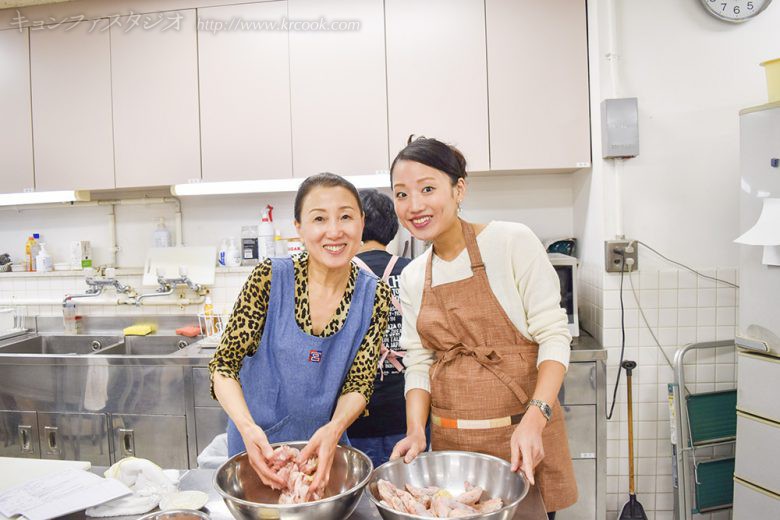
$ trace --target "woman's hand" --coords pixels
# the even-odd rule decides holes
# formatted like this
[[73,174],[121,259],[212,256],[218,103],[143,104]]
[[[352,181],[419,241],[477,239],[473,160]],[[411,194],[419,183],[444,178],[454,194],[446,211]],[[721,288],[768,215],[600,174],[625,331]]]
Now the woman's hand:
[[548,421],[537,407],[530,406],[513,433],[510,441],[511,457],[511,471],[517,471],[521,469],[529,481],[531,485],[535,484],[533,472],[535,468],[545,457],[542,439],[542,432]]
[[264,484],[274,489],[280,489],[284,487],[285,483],[282,479],[271,470],[268,461],[273,455],[273,449],[270,445],[264,431],[257,424],[253,424],[240,431],[242,437],[245,445],[251,467],[254,469]]
[[398,442],[391,453],[390,460],[394,460],[403,457],[405,463],[407,464],[412,462],[418,454],[424,451],[428,447],[424,430],[420,429],[411,433],[407,432],[407,436]]
[[312,481],[309,487],[309,491],[307,497],[310,500],[314,491],[318,492],[320,496],[324,496],[324,491],[329,481],[330,473],[338,442],[343,432],[335,425],[331,421],[317,430],[308,443],[301,451],[297,461],[299,464],[303,464],[312,457],[318,457],[317,468]]

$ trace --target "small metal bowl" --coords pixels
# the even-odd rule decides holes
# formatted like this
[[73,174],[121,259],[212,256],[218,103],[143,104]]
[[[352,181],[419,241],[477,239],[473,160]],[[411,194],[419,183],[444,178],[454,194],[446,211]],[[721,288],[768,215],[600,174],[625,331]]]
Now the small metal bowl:
[[382,504],[377,488],[377,481],[383,479],[402,489],[407,483],[416,487],[436,486],[445,489],[455,496],[463,492],[465,481],[481,487],[490,498],[502,498],[505,507],[495,512],[473,515],[465,517],[471,519],[494,520],[510,520],[529,491],[529,484],[523,475],[513,472],[509,463],[496,457],[472,452],[458,451],[421,452],[412,463],[406,464],[400,459],[383,464],[374,471],[365,492],[384,520],[416,520],[426,518],[398,511]]
[[201,511],[185,509],[176,509],[178,510],[158,511],[154,512],[141,517],[137,520],[210,520],[209,515]]
[[[214,486],[235,518],[242,520],[266,519],[270,518],[284,520],[317,519],[328,519],[341,520],[349,517],[358,505],[362,491],[368,482],[373,468],[370,458],[360,451],[351,447],[337,446],[328,485],[323,499],[302,504],[277,504],[280,492],[264,485],[250,464],[246,452],[233,456],[218,469],[214,477]],[[302,441],[271,444],[275,448],[284,444],[301,450],[308,442]]]

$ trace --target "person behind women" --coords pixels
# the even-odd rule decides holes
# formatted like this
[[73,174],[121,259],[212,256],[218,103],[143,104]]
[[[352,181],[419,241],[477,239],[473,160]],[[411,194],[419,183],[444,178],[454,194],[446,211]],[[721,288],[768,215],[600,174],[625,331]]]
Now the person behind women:
[[428,251],[411,262],[402,274],[400,296],[404,317],[400,347],[407,349],[405,383],[407,406],[407,437],[397,444],[391,458],[403,457],[407,463],[426,447],[424,429],[430,408],[433,450],[461,450],[485,453],[509,460],[513,471],[521,470],[532,484],[537,483],[551,519],[556,511],[576,503],[577,493],[563,416],[557,397],[568,365],[571,340],[564,311],[560,307],[559,280],[538,238],[524,224],[494,221],[487,224],[469,224],[458,217],[466,192],[466,161],[460,151],[435,139],[421,138],[410,142],[392,162],[391,176],[396,212],[401,223],[418,239],[433,243]]
[[365,225],[362,238],[363,245],[353,260],[358,266],[375,274],[388,284],[393,293],[393,304],[390,310],[387,329],[384,335],[377,376],[374,382],[374,393],[368,408],[368,415],[357,419],[347,431],[351,444],[368,455],[376,467],[387,462],[395,444],[403,438],[406,430],[403,366],[400,358],[404,355],[399,346],[402,320],[398,300],[399,275],[410,260],[393,255],[386,251],[387,246],[395,236],[399,227],[391,198],[375,189],[365,189],[360,191],[361,202],[365,213]]
[[246,449],[250,463],[265,484],[281,486],[283,481],[270,470],[267,462],[272,453],[271,443],[309,439],[299,458],[300,463],[315,455],[320,460],[309,491],[322,493],[327,483],[337,443],[346,441],[345,431],[364,409],[371,396],[381,342],[387,323],[391,293],[389,287],[373,275],[359,269],[350,262],[360,246],[364,220],[360,198],[354,186],[340,176],[324,173],[307,178],[301,185],[295,198],[294,210],[295,226],[308,252],[295,258],[266,259],[251,272],[236,302],[218,348],[209,364],[213,394],[228,414],[228,452],[231,456]]

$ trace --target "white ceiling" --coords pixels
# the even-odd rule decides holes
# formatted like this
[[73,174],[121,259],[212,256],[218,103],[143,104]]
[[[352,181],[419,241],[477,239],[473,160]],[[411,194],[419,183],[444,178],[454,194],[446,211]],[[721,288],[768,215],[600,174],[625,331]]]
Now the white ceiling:
[[38,5],[57,3],[69,1],[72,0],[0,0],[0,9],[13,8],[24,7]]

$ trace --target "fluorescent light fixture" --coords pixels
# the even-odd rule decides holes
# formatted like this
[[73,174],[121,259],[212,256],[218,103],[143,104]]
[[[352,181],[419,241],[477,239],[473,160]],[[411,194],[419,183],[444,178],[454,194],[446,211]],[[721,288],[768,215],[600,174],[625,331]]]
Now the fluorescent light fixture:
[[0,194],[0,206],[15,206],[20,205],[43,204],[83,201],[90,201],[90,193],[87,191],[74,191],[53,191],[10,193]]
[[[288,178],[286,179],[277,179],[219,182],[200,182],[172,185],[171,192],[174,196],[190,196],[213,195],[289,192],[295,192],[305,178]],[[351,182],[358,188],[390,188],[389,172],[382,172],[370,175],[345,176],[344,178]]]

